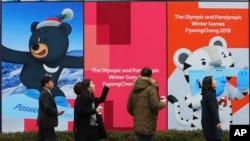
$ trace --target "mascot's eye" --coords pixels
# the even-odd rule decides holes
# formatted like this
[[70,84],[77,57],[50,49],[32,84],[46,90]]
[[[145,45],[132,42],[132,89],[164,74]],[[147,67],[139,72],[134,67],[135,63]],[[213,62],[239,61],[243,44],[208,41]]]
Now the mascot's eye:
[[37,42],[40,42],[40,38],[39,39],[38,37]]
[[204,61],[203,60],[202,65],[206,65],[206,62]]
[[231,52],[229,52],[229,56],[232,56]]

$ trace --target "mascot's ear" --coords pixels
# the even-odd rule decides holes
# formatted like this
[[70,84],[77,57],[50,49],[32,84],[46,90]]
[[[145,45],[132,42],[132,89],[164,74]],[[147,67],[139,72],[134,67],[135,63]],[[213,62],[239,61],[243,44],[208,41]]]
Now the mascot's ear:
[[30,29],[31,27],[31,32],[33,33],[38,29],[36,28],[39,23],[40,22],[34,22],[32,23]]
[[183,69],[184,64],[186,60],[191,53],[191,51],[185,48],[180,48],[182,49],[179,49],[175,52],[173,60],[174,60],[174,64],[175,64],[177,68],[182,69]]
[[220,46],[226,48],[227,48],[227,43],[225,39],[223,37],[219,36],[216,36],[212,38],[209,42],[209,46]]
[[67,35],[69,35],[71,32],[71,26],[70,25],[66,23],[63,23],[59,25],[60,30]]

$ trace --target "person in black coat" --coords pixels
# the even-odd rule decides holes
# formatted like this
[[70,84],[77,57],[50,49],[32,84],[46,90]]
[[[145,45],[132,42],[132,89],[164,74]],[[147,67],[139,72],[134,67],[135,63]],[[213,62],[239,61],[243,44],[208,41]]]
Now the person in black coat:
[[221,121],[220,123],[218,108],[219,108],[218,103],[216,97],[215,89],[216,87],[216,82],[213,78],[212,76],[207,76],[203,79],[202,86],[202,93],[201,91],[202,96],[201,107],[202,105],[201,123],[204,137],[206,138],[206,141],[221,141],[222,135],[223,137],[221,126]]
[[45,139],[48,141],[56,141],[56,136],[55,132],[54,127],[58,126],[58,115],[60,115],[64,113],[63,111],[58,111],[54,100],[51,91],[54,87],[54,84],[51,77],[47,76],[46,76],[42,78],[41,83],[43,88],[42,89],[40,93],[39,100],[39,108],[37,122],[37,126],[39,126],[38,131],[38,141],[45,141]]
[[95,90],[95,86],[93,82],[89,79],[85,79],[83,82],[79,82],[75,84],[74,89],[75,94],[76,93],[77,97],[74,104],[74,122],[73,129],[74,133],[75,141],[98,141],[102,138],[107,138],[106,130],[103,121],[102,117],[100,113],[102,112],[102,108],[99,107],[99,104],[104,102],[107,96],[109,90],[109,86],[108,85],[104,86],[102,93],[100,97],[100,98],[95,97],[93,93]]

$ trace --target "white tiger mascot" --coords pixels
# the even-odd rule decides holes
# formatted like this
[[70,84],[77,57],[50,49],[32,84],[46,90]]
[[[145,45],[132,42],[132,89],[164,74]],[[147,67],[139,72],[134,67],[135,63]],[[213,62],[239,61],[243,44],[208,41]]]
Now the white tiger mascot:
[[[237,100],[242,98],[249,93],[249,69],[247,68],[238,69],[238,70],[234,67],[234,63],[233,58],[231,52],[227,48],[227,44],[224,38],[217,36],[211,39],[208,46],[202,47],[192,52],[186,48],[182,48],[177,50],[174,55],[174,63],[176,67],[182,70],[186,79],[187,83],[192,84],[189,91],[186,92],[183,97],[184,98],[188,108],[191,108],[192,112],[192,118],[187,118],[183,117],[180,108],[182,108],[177,98],[169,93],[168,97],[168,101],[173,105],[174,109],[175,118],[177,122],[184,126],[188,127],[188,126],[192,129],[201,129],[201,93],[201,80],[207,75],[212,75],[216,79],[217,85],[216,92],[216,96],[219,104],[219,114],[223,129],[229,129],[229,125],[232,124],[232,114],[231,99]],[[234,86],[228,82],[231,79],[230,74],[235,74],[237,81],[237,86]]]

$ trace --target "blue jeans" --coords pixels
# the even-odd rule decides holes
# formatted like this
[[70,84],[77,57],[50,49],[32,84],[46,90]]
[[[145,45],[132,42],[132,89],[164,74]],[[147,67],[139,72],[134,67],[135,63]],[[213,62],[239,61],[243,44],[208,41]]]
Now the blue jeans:
[[155,136],[156,135],[136,135],[136,141],[156,141]]

